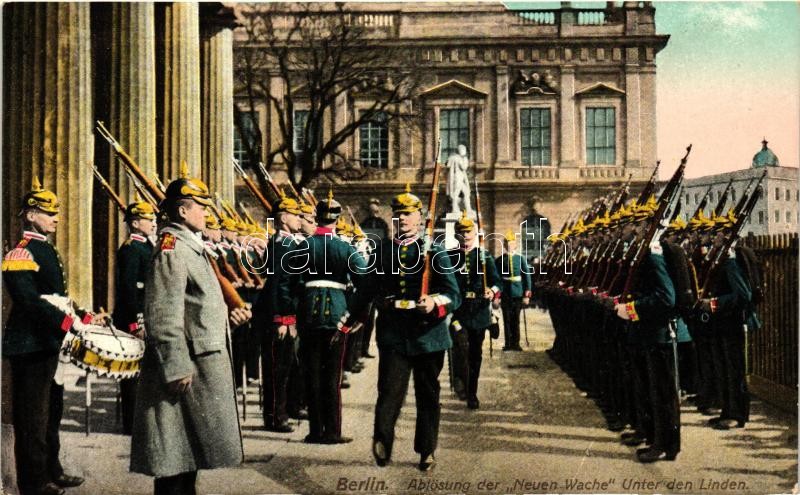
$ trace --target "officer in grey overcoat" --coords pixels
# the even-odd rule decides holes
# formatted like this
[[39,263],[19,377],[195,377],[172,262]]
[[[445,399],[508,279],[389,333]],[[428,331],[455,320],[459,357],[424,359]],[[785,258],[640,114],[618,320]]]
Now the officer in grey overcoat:
[[155,494],[194,494],[197,469],[211,469],[240,465],[243,454],[236,402],[229,342],[230,327],[242,324],[250,318],[250,310],[243,308],[228,310],[220,287],[199,234],[205,225],[206,206],[212,204],[208,189],[200,180],[183,177],[168,185],[162,207],[171,222],[161,230],[146,283],[145,319],[148,323],[145,354],[141,366],[131,445],[131,470],[155,477]]

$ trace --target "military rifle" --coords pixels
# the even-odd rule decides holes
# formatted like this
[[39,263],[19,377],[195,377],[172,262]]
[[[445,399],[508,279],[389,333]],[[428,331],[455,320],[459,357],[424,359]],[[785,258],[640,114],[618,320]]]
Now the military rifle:
[[98,181],[111,202],[117,206],[121,213],[126,214],[126,206],[124,202],[108,183],[99,171],[96,166],[92,165],[94,175]]
[[125,169],[125,172],[129,179],[131,183],[142,198],[149,204],[153,207],[156,213],[158,213],[159,209],[156,202],[150,195],[136,178],[130,171],[129,169]]
[[699,213],[699,212],[703,211],[707,204],[712,188],[710,185],[705,194],[700,202],[691,218],[692,218],[696,217]]
[[242,168],[238,161],[235,158],[231,157],[234,169],[239,175],[251,193],[268,213],[272,213],[273,209],[272,205],[263,195],[258,187]]
[[658,207],[640,243],[635,255],[630,263],[624,287],[619,302],[625,302],[634,286],[634,282],[644,257],[644,252],[650,245],[659,241],[661,236],[668,226],[667,220],[671,217],[671,212],[675,205],[681,183],[683,179],[686,166],[692,147],[691,143],[687,148],[678,168],[662,192],[658,203]]
[[731,188],[733,182],[733,178],[731,178],[723,192],[719,198],[717,203],[713,211],[714,216],[719,216],[723,214],[724,208],[727,202],[727,197]]
[[277,184],[273,179],[271,175],[266,168],[262,161],[258,163],[258,168],[266,181],[275,195],[279,198],[282,196],[281,191]]
[[97,132],[110,144],[116,155],[120,160],[139,180],[147,189],[151,196],[159,201],[163,201],[166,197],[163,190],[161,189],[148,178],[141,169],[124,149],[121,145],[105,127],[103,122],[98,120],[96,128]]
[[643,189],[637,199],[636,204],[644,204],[650,196],[654,192],[657,179],[657,175],[660,167],[660,160],[658,160],[654,169],[648,182]]
[[440,186],[439,181],[441,166],[439,159],[441,150],[441,139],[437,146],[437,154],[435,160],[431,190],[426,220],[424,246],[423,250],[424,254],[424,267],[422,275],[420,293],[420,298],[428,295],[430,288],[430,283],[432,267],[432,257],[430,251],[432,246],[435,220],[436,218],[436,204]]

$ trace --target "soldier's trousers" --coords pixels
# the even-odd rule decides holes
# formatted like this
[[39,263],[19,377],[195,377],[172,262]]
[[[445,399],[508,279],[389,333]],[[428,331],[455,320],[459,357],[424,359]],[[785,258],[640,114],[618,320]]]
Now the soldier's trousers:
[[286,408],[290,417],[298,415],[301,410],[307,407],[305,370],[300,353],[300,349],[302,345],[302,337],[298,336],[293,343],[293,355],[289,375],[287,387],[287,403]]
[[699,375],[698,392],[696,400],[697,409],[701,410],[707,408],[720,407],[722,402],[722,390],[724,386],[723,376],[721,370],[722,363],[721,354],[721,346],[716,342],[717,338],[710,334],[710,329],[708,329],[695,339],[699,365]]
[[440,386],[438,378],[444,362],[444,351],[409,356],[393,350],[379,350],[378,398],[375,411],[374,440],[382,442],[386,448],[387,454],[391,455],[394,438],[394,428],[406,395],[410,376],[413,372],[417,413],[414,446],[414,450],[423,456],[436,451],[440,416]]
[[377,309],[374,304],[370,309],[368,318],[365,324],[363,329],[361,330],[362,338],[361,356],[367,356],[369,353],[369,348],[374,328],[377,315]]
[[133,420],[135,407],[136,395],[136,390],[138,386],[138,378],[131,378],[129,379],[123,379],[119,381],[121,405],[121,410],[123,429],[123,434],[130,435],[132,432]]
[[289,376],[294,358],[294,338],[287,333],[282,339],[278,338],[276,331],[270,327],[263,341],[262,350],[263,416],[265,427],[274,427],[288,420],[287,407],[287,393]]
[[504,327],[504,349],[515,349],[520,347],[520,314],[522,306],[522,298],[501,298],[501,305]]
[[251,324],[247,323],[236,328],[232,332],[232,356],[234,371],[234,378],[237,387],[242,386],[242,382],[245,364],[248,351],[247,333],[250,331]]
[[750,399],[745,374],[744,351],[744,330],[740,327],[735,329],[730,329],[718,339],[722,361],[721,369],[724,381],[724,386],[722,392],[722,407],[720,417],[724,419],[734,419],[743,423],[749,420]]
[[647,443],[652,443],[654,439],[654,427],[652,413],[652,406],[650,398],[649,378],[646,349],[642,345],[636,344],[629,344],[628,349],[629,353],[632,379],[634,390],[632,398],[636,419],[635,417],[634,429],[641,434],[647,439]]
[[482,360],[482,346],[486,335],[487,329],[474,329],[466,328],[469,343],[468,358],[469,374],[467,388],[467,394],[468,398],[476,398]]
[[301,338],[300,357],[303,364],[306,385],[305,389],[308,406],[309,426],[309,433],[311,437],[318,439],[336,439],[341,437],[341,399],[340,386],[342,377],[344,353],[348,336],[344,335],[335,343],[331,344],[331,339],[338,330],[326,328],[312,328],[305,330]]
[[467,388],[469,376],[469,364],[468,360],[469,342],[466,329],[462,329],[456,332],[451,325],[449,330],[453,344],[449,354],[449,363],[452,375],[451,384],[457,396],[463,400],[467,398]]
[[63,410],[63,387],[54,383],[53,379],[58,361],[58,354],[35,353],[10,357],[11,371],[13,414],[15,433],[15,450],[18,484],[23,493],[32,492],[52,479],[60,476],[64,472],[59,460],[60,441],[58,432]]
[[680,407],[678,393],[675,387],[675,370],[672,344],[658,344],[649,346],[647,350],[647,368],[650,393],[650,401],[652,409],[653,433],[653,447],[669,453],[676,453],[680,451]]

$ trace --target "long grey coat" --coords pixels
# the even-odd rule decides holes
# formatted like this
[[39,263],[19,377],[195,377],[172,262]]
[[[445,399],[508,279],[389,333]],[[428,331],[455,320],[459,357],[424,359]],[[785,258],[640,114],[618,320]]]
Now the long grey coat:
[[[228,351],[228,313],[219,284],[204,253],[203,243],[188,230],[176,223],[163,228],[146,284],[145,309],[145,326],[148,333],[146,351],[141,366],[131,445],[131,471],[158,477],[170,476],[189,471],[234,466],[241,464],[243,455],[230,355]],[[166,388],[167,383],[193,374],[191,389],[182,395],[171,395]]]

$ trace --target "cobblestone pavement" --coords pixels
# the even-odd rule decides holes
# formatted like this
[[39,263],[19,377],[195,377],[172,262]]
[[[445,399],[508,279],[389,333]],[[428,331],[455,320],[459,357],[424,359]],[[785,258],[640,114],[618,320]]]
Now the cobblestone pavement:
[[[256,393],[250,394],[243,431],[246,460],[240,468],[201,472],[198,485],[201,493],[238,494],[284,493],[509,493],[566,492],[791,493],[797,481],[797,419],[754,399],[752,420],[745,429],[720,432],[704,426],[706,419],[688,405],[682,406],[683,448],[676,461],[644,465],[635,462],[633,449],[620,444],[617,435],[605,429],[603,418],[593,402],[583,396],[545,353],[553,338],[548,316],[531,308],[528,315],[531,344],[523,353],[499,353],[502,342],[495,342],[494,356],[490,359],[487,341],[479,396],[482,401],[480,411],[470,411],[450,392],[446,366],[442,373],[442,415],[436,469],[424,475],[414,468],[418,458],[413,451],[414,399],[412,390],[397,425],[397,436],[392,464],[382,469],[375,466],[370,453],[378,359],[367,359],[365,371],[351,376],[352,388],[343,391],[344,411],[343,433],[354,438],[351,444],[332,446],[302,444],[308,425],[296,422],[297,430],[289,435],[262,431]],[[91,435],[85,436],[84,380],[76,368],[68,383],[62,433],[62,454],[69,469],[88,478],[83,487],[68,490],[68,494],[135,494],[152,492],[152,479],[128,472],[130,439],[119,434],[115,416],[116,384],[107,380],[92,380]]]

